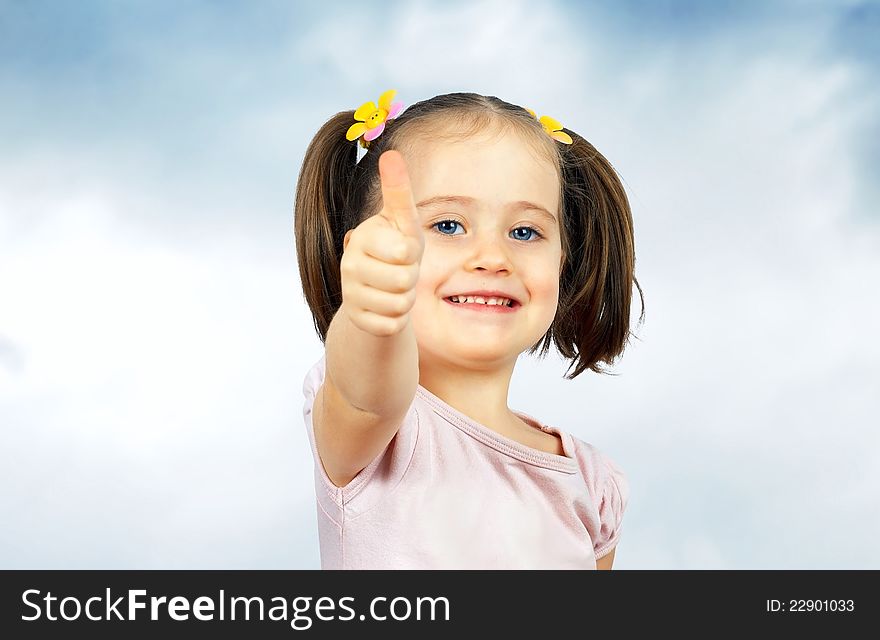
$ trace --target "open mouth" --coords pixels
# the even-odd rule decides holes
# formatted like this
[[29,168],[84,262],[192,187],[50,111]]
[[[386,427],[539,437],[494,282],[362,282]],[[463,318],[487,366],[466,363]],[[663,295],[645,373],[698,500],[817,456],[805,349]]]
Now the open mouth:
[[487,299],[483,298],[485,302],[479,302],[471,298],[467,298],[459,296],[448,296],[445,300],[452,304],[472,308],[484,308],[487,310],[506,310],[513,309],[521,305],[513,299],[507,299],[493,298]]

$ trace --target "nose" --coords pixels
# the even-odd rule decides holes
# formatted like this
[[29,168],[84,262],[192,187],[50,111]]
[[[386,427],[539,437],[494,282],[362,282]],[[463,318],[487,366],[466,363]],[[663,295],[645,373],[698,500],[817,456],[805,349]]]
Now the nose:
[[513,265],[503,240],[495,229],[487,229],[476,233],[469,249],[469,253],[465,263],[466,268],[470,270],[479,270],[498,271],[505,270],[509,272],[513,270]]

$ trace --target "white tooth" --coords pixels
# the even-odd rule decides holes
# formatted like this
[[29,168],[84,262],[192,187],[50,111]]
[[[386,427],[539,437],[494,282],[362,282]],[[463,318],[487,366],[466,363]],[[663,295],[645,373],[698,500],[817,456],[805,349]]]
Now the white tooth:
[[476,302],[483,304],[485,303],[485,298],[484,298],[480,296],[476,296],[475,298]]
[[467,303],[472,303],[474,302],[474,298],[472,297],[467,297],[463,299]]

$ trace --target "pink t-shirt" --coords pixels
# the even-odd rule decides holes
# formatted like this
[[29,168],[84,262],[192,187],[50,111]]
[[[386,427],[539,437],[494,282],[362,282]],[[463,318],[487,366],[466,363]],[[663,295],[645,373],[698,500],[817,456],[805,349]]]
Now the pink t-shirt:
[[326,474],[316,448],[312,422],[313,402],[324,379],[326,353],[308,372],[304,381],[304,419],[314,460],[321,569],[596,569],[596,560],[609,552],[618,542],[629,493],[626,477],[613,461],[591,445],[519,411],[514,413],[535,427],[561,436],[565,456],[543,452],[512,440],[467,417],[420,385],[398,432],[385,449],[344,487],[336,487]]

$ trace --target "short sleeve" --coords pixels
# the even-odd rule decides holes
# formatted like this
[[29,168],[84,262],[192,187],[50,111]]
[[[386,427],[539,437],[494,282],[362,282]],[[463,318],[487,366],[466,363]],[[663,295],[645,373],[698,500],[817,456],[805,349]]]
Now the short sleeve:
[[344,487],[336,487],[327,475],[318,452],[312,420],[313,408],[317,393],[324,381],[326,362],[326,351],[305,375],[302,389],[304,401],[303,416],[315,468],[315,485],[318,500],[329,514],[344,505],[356,512],[367,510],[392,489],[402,478],[414,453],[418,430],[418,417],[414,403],[409,409],[397,433],[386,448],[381,452]]
[[323,354],[320,358],[310,369],[305,376],[302,389],[304,399],[303,412],[304,421],[309,440],[312,455],[315,466],[317,486],[322,485],[327,493],[335,498],[338,490],[327,475],[320,460],[314,435],[312,419],[314,404],[319,390],[324,380],[325,374],[326,354]]
[[597,538],[594,542],[594,554],[597,559],[603,557],[617,545],[621,532],[621,525],[624,512],[628,504],[630,489],[626,476],[620,467],[608,456],[600,453],[598,457],[599,465],[597,472],[600,528]]

